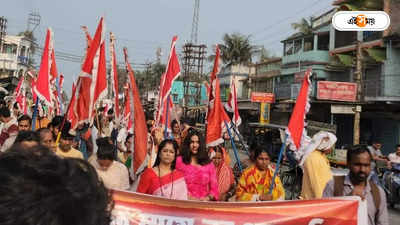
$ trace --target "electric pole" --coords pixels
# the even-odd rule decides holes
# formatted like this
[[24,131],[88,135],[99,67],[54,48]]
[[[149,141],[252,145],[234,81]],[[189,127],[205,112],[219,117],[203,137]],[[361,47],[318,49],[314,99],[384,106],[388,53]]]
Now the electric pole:
[[197,44],[198,38],[198,32],[199,14],[200,4],[200,0],[195,0],[194,9],[193,20],[192,24],[191,39],[191,43],[196,44]]
[[355,145],[360,143],[360,122],[361,106],[360,104],[362,100],[362,70],[363,70],[362,66],[363,60],[363,56],[361,42],[357,40],[356,47],[356,69],[354,75],[355,75],[354,80],[356,82],[357,86],[357,103],[355,107],[354,127],[353,144]]
[[41,18],[40,14],[36,12],[31,12],[28,17],[27,27],[27,31],[31,31],[33,34],[33,32],[37,27],[40,24]]
[[0,50],[1,48],[3,37],[7,36],[6,35],[7,21],[7,19],[5,17],[0,17]]

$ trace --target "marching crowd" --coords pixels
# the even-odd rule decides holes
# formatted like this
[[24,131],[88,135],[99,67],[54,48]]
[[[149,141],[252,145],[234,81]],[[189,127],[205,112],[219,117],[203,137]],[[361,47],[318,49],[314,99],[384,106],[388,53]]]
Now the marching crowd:
[[[114,122],[112,109],[107,112],[99,112],[93,126],[81,125],[72,133],[68,121],[64,121],[63,117],[57,116],[51,119],[39,117],[34,122],[29,115],[20,115],[17,109],[13,111],[3,103],[0,108],[1,133],[0,138],[1,153],[0,158],[0,204],[8,203],[13,196],[8,192],[18,195],[17,191],[25,192],[21,196],[15,197],[21,201],[34,201],[26,196],[30,194],[36,199],[45,195],[58,196],[64,190],[76,198],[59,197],[48,201],[71,201],[67,204],[76,204],[73,199],[86,198],[87,202],[95,194],[101,203],[87,207],[98,207],[100,217],[109,215],[111,203],[109,193],[104,189],[103,184],[108,189],[124,190],[154,195],[171,199],[207,201],[272,201],[285,199],[285,191],[279,176],[274,177],[275,166],[266,147],[259,143],[251,143],[248,159],[241,158],[242,173],[234,173],[232,168],[238,168],[231,156],[233,151],[222,144],[214,147],[206,148],[202,132],[190,126],[183,121],[172,121],[170,137],[165,138],[161,129],[151,129],[151,120],[148,124],[151,131],[148,135],[146,165],[135,174],[131,168],[133,163],[132,154],[133,135],[124,128],[118,128]],[[385,194],[382,188],[371,179],[373,172],[372,164],[377,160],[385,160],[390,166],[390,161],[397,162],[400,156],[400,146],[389,158],[383,157],[376,145],[371,149],[363,145],[355,146],[347,151],[347,166],[350,171],[348,175],[337,178],[331,172],[329,162],[326,156],[335,144],[337,138],[332,134],[325,132],[318,132],[309,145],[306,157],[299,163],[304,170],[301,199],[317,199],[323,197],[354,195],[359,196],[368,202],[368,216],[369,224],[388,224],[388,217]],[[21,186],[25,181],[29,184],[25,188],[32,188],[32,191],[19,188],[10,192],[11,186]],[[34,179],[47,189],[33,187]],[[6,176],[22,177],[18,182]],[[155,161],[151,156],[152,149],[156,149]],[[0,213],[6,210],[0,205]],[[69,213],[85,213],[77,210]]]

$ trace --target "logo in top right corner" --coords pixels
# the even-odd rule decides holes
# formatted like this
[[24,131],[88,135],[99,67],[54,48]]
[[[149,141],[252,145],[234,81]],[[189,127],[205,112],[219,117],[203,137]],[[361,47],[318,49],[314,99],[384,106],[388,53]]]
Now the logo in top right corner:
[[335,28],[340,31],[382,31],[388,28],[390,24],[390,19],[388,15],[383,11],[340,11],[335,13],[332,19],[332,23]]

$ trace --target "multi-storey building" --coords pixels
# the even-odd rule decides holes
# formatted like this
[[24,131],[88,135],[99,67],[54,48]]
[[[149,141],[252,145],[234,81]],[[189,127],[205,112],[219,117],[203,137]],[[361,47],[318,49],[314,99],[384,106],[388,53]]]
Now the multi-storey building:
[[4,36],[0,46],[0,85],[8,90],[12,92],[16,86],[20,77],[25,75],[29,68],[29,64],[32,57],[32,42],[28,39],[23,36],[17,36],[7,35]]

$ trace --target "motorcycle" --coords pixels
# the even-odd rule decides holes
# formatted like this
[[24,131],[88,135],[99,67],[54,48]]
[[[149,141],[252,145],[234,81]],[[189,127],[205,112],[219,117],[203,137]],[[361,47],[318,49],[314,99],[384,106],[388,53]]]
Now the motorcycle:
[[392,164],[392,168],[386,171],[383,176],[382,181],[387,198],[388,203],[390,207],[394,208],[395,204],[400,202],[400,164]]

